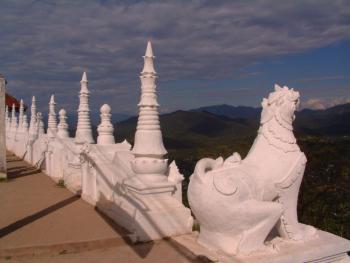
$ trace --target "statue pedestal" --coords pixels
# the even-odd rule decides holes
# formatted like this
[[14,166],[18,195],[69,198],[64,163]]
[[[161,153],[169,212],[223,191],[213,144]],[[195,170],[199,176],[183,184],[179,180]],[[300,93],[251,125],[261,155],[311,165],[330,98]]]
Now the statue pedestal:
[[239,255],[233,256],[208,250],[197,243],[196,240],[198,236],[197,231],[189,235],[185,235],[171,238],[177,243],[188,250],[195,256],[207,257],[209,259],[216,262],[217,261],[224,263],[302,263],[306,262],[311,263],[332,263],[330,262],[346,263],[350,262],[350,258],[347,253],[350,251],[350,241],[330,233],[318,230],[318,237],[312,240],[305,242],[288,242],[284,241],[277,244],[277,249],[268,248],[264,251],[255,252],[248,255]]
[[121,194],[114,202],[101,200],[98,206],[101,211],[111,217],[115,222],[129,230],[132,234],[131,237],[134,242],[155,240],[170,236],[187,234],[192,232],[193,219],[191,215],[190,209],[187,208],[172,195],[175,190],[174,184],[169,182],[147,184],[134,177],[125,181],[120,188]]

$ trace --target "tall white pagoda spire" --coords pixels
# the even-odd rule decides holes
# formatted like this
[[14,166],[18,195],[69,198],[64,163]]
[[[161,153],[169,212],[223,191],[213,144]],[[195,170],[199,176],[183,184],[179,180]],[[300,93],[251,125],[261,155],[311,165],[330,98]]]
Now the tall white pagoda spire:
[[48,128],[47,132],[49,137],[53,138],[57,132],[57,122],[55,108],[56,103],[55,102],[54,95],[51,95],[50,101],[49,104],[48,124]]
[[17,130],[18,125],[17,118],[15,111],[16,111],[15,109],[15,105],[13,102],[12,106],[12,110],[11,114],[12,112],[11,121],[11,128],[10,130],[11,134],[9,134],[14,136]]
[[153,62],[154,58],[151,42],[149,40],[144,57],[144,66],[140,76],[141,84],[141,99],[138,105],[139,109],[139,114],[134,146],[132,150],[136,158],[133,167],[136,174],[143,174],[145,170],[143,166],[149,167],[154,166],[154,171],[150,172],[148,168],[148,173],[141,176],[147,180],[157,181],[166,179],[165,172],[167,168],[167,160],[162,159],[167,152],[163,144],[162,135],[160,127],[158,109],[159,105],[157,101],[156,88],[156,79],[157,77]]
[[28,134],[28,123],[27,114],[25,114],[23,115],[22,126],[22,131],[24,134]]
[[23,99],[21,99],[20,102],[19,114],[18,121],[18,129],[21,133],[22,131],[23,115],[24,113],[24,106]]
[[44,135],[45,133],[45,126],[43,120],[42,114],[43,113],[39,112],[37,114],[37,133],[40,137],[40,135]]
[[37,134],[37,126],[36,119],[37,115],[36,106],[36,99],[34,95],[32,98],[31,111],[31,115],[29,127],[29,135],[31,139],[35,139],[35,138]]
[[75,138],[75,142],[78,143],[94,143],[93,137],[92,136],[92,132],[90,119],[89,114],[90,110],[89,109],[89,97],[88,82],[86,74],[86,72],[84,72],[82,77],[80,94],[79,96],[80,100],[78,111],[78,121],[76,133]]
[[6,123],[5,121],[6,127],[6,131],[7,135],[5,136],[8,136],[8,133],[10,129],[10,119],[8,106],[6,104],[5,111],[5,117]]

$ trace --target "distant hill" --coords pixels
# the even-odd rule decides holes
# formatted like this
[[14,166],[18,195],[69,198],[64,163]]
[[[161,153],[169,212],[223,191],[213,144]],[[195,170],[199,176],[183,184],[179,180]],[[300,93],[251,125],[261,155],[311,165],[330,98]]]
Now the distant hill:
[[[178,111],[171,113],[161,115],[160,118],[164,139],[167,148],[183,148],[206,144],[210,141],[214,142],[252,136],[256,134],[259,124],[261,108],[244,107],[242,106],[237,107],[226,105],[215,105],[187,111]],[[306,135],[317,135],[335,136],[350,135],[350,103],[346,104],[340,105],[324,110],[315,110],[305,109],[296,113],[296,120],[294,124],[295,130],[297,134]],[[116,136],[119,140],[126,138],[130,141],[132,141],[136,129],[137,117],[133,117],[116,124]]]
[[339,105],[323,110],[311,110],[307,109],[297,112],[295,124],[295,129],[299,132],[304,134],[313,135],[341,136],[342,135],[350,135],[350,103]]
[[261,109],[262,108],[257,108],[245,106],[233,106],[225,104],[221,104],[223,105],[217,105],[202,107],[195,109],[194,109],[190,111],[199,112],[208,112],[217,115],[224,116],[228,117],[232,119],[237,118],[255,118],[260,115]]
[[[248,119],[239,118],[233,119],[223,116],[219,116],[208,112],[184,111],[177,111],[172,113],[161,115],[160,120],[165,144],[168,149],[173,149],[192,148],[196,146],[203,145],[219,140],[240,137],[240,134],[251,135],[256,133],[257,126],[255,122]],[[116,137],[119,141],[126,137],[129,141],[133,141],[134,134],[136,128],[137,118],[134,117],[127,120],[117,123],[115,128],[116,132]]]
[[[323,110],[316,110],[306,109],[296,112],[296,120],[294,124],[295,130],[298,133],[310,135],[325,135],[329,136],[346,135],[350,135],[350,103],[339,105]],[[225,105],[217,105],[202,107],[191,111],[209,112],[213,114],[227,117],[232,119],[241,118],[250,120],[250,123],[257,123],[260,119],[261,108],[248,107],[244,106],[234,106],[223,104]]]

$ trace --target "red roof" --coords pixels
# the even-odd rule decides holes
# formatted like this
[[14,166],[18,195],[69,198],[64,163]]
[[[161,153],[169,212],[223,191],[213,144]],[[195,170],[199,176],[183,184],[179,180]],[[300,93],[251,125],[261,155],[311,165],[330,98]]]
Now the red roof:
[[[6,93],[5,99],[6,103],[6,106],[8,106],[9,110],[12,110],[12,105],[15,104],[15,107],[16,111],[19,111],[20,103],[16,98]],[[24,106],[25,111],[27,107],[24,104]]]

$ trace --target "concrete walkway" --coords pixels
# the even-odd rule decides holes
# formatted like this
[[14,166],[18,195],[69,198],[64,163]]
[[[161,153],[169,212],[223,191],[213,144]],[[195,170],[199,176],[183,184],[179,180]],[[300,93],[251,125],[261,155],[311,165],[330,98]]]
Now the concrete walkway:
[[90,205],[80,199],[80,197],[57,185],[45,174],[29,165],[12,154],[7,153],[8,181],[0,181],[0,209],[1,213],[0,220],[0,262],[170,262],[192,262],[201,260],[170,240],[164,240],[135,245],[131,244],[128,237],[128,232],[97,211]]

